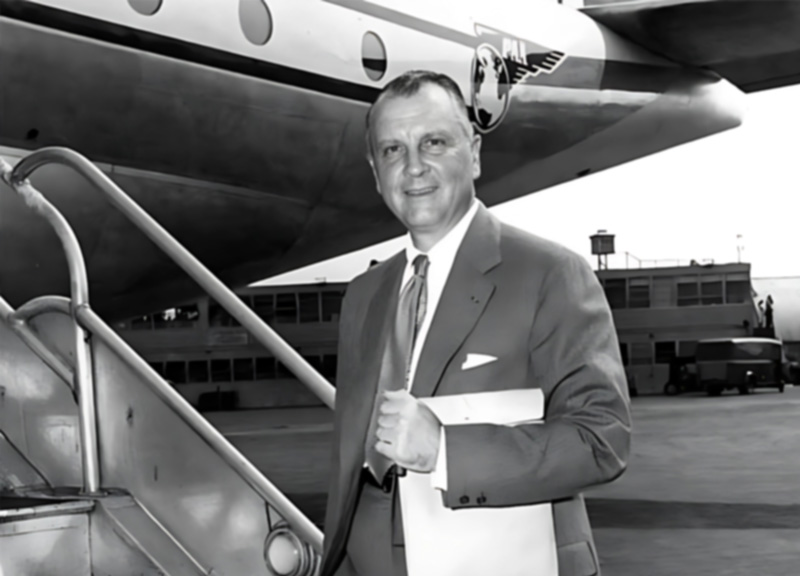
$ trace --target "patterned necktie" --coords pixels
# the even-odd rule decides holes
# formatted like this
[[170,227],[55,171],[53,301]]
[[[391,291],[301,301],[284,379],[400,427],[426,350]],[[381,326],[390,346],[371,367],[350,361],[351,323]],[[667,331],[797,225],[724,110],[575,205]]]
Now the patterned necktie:
[[365,456],[366,462],[378,482],[382,483],[386,474],[393,462],[375,450],[374,446],[377,441],[376,431],[380,405],[383,399],[383,392],[403,389],[407,387],[410,365],[416,336],[425,316],[427,302],[426,277],[429,262],[427,256],[418,255],[413,262],[414,273],[403,289],[400,295],[393,328],[388,337],[383,359],[369,427],[367,435]]

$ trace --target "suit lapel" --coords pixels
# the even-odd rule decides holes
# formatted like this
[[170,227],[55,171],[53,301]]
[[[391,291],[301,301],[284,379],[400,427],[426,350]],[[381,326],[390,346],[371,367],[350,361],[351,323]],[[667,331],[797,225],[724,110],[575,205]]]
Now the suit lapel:
[[445,370],[458,349],[470,333],[483,312],[495,289],[494,284],[485,274],[500,262],[500,224],[485,207],[480,206],[460,246],[439,302],[419,360],[412,388],[413,394],[418,397],[426,397],[434,395]]

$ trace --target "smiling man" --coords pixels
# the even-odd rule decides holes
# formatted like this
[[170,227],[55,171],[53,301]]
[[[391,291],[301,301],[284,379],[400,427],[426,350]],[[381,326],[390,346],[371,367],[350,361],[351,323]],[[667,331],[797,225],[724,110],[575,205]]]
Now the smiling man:
[[[335,428],[322,575],[406,575],[405,547],[397,478],[409,470],[428,475],[448,508],[508,507],[552,501],[560,576],[590,576],[599,573],[597,557],[581,492],[588,487],[615,479],[626,467],[631,427],[626,382],[609,308],[594,273],[581,257],[558,245],[500,223],[476,198],[474,181],[480,177],[481,137],[473,130],[460,89],[448,76],[417,70],[396,78],[386,86],[366,116],[368,159],[384,202],[409,231],[406,249],[351,281],[341,311]],[[527,389],[540,388],[545,396],[545,423],[510,427],[484,424],[444,426],[419,398],[475,392]]]
[[392,97],[390,92],[384,92],[369,115],[370,124],[366,141],[370,151],[369,161],[375,175],[378,189],[388,207],[410,232],[414,247],[426,253],[461,221],[475,201],[474,180],[480,176],[480,153],[481,137],[473,132],[463,100],[436,84],[428,84],[409,97]]

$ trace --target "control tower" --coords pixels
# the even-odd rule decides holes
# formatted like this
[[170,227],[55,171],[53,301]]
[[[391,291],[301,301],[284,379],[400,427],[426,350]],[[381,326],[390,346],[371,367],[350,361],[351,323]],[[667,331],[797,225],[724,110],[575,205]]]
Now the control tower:
[[608,269],[607,254],[615,254],[614,241],[615,236],[613,234],[609,234],[606,230],[598,230],[597,234],[590,236],[592,253],[598,257],[598,270]]

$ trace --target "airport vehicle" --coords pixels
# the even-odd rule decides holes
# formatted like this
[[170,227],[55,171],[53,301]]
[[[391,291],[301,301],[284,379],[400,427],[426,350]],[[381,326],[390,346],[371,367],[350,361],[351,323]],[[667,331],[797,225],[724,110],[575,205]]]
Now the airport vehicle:
[[784,364],[784,373],[786,381],[796,385],[800,383],[800,362],[793,360],[787,360]]
[[318,565],[323,535],[260,473],[116,336],[105,322],[176,305],[200,294],[191,277],[332,407],[334,390],[221,283],[238,286],[390,238],[401,230],[376,193],[364,156],[363,115],[380,88],[407,68],[431,68],[451,75],[462,88],[476,128],[484,137],[479,195],[489,206],[739,125],[743,93],[796,83],[800,77],[799,5],[789,0],[660,0],[568,6],[556,1],[424,2],[341,0],[0,0],[0,157],[17,166],[0,185],[0,476],[0,571],[72,574],[250,574],[310,576]]
[[712,396],[720,395],[725,389],[737,389],[742,394],[751,394],[758,387],[776,387],[780,392],[784,392],[782,343],[778,340],[767,338],[745,337],[741,338],[711,339],[698,341],[695,354],[699,384]]

